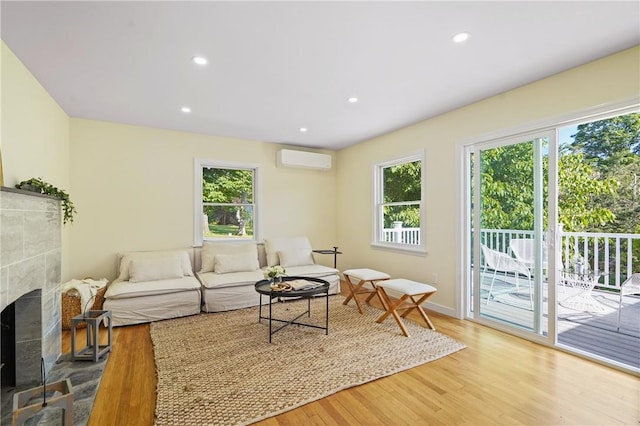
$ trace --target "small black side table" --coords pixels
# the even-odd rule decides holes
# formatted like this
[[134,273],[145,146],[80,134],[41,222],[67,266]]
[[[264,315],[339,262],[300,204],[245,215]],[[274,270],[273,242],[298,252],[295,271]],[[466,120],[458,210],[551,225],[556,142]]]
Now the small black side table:
[[[287,326],[293,324],[325,330],[325,335],[328,335],[329,321],[329,283],[325,280],[318,278],[295,276],[282,277],[282,281],[304,280],[319,283],[318,287],[302,290],[284,292],[282,291],[273,291],[270,287],[271,282],[265,279],[257,282],[254,289],[260,294],[259,309],[259,323],[263,319],[269,319],[269,343],[271,343],[273,334],[274,334]],[[290,320],[279,319],[273,317],[273,300],[279,298],[307,298],[307,310]],[[296,321],[306,314],[310,318],[310,299],[318,295],[325,297],[325,317],[324,326],[315,325],[298,322]],[[269,317],[263,316],[262,311],[263,304],[262,299],[263,295],[268,296],[269,311]],[[274,331],[272,324],[274,321],[284,323]]]
[[334,256],[334,268],[337,268],[337,256],[338,254],[342,254],[342,252],[338,251],[338,247],[334,245],[333,250],[326,249],[312,250],[314,253],[325,254],[333,254]]
[[[88,310],[83,314],[77,315],[71,319],[71,329],[72,333],[71,361],[81,360],[88,360],[98,362],[98,359],[111,350],[112,340],[112,315],[111,311],[105,310]],[[76,351],[76,330],[79,323],[86,322],[87,326],[86,331],[86,347]],[[107,323],[106,327],[108,331],[108,345],[99,345],[99,333],[100,325],[104,319]]]

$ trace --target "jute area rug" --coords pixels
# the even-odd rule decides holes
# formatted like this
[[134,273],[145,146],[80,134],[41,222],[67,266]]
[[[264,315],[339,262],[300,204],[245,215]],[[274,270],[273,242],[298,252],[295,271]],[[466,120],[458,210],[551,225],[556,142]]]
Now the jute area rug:
[[[153,323],[150,329],[157,371],[156,425],[243,425],[276,415],[342,390],[408,369],[437,359],[463,349],[464,345],[442,334],[405,320],[411,337],[405,338],[391,316],[382,325],[375,322],[382,312],[368,305],[364,315],[359,314],[353,302],[346,306],[342,305],[343,296],[330,296],[328,336],[324,330],[291,325],[274,334],[272,344],[268,343],[268,320],[258,324],[258,307],[220,313],[205,314]],[[306,300],[274,304],[274,318],[290,319],[306,310]],[[323,325],[325,299],[312,300],[311,318],[303,317],[299,321]]]

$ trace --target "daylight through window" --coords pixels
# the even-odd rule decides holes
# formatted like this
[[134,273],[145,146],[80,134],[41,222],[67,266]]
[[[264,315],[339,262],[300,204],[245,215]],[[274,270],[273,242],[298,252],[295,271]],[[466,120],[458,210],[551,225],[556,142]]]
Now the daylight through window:
[[202,227],[200,232],[202,240],[237,239],[255,240],[257,228],[256,223],[256,179],[257,169],[253,168],[231,167],[223,167],[201,164],[200,168],[201,174],[201,194],[200,205],[201,223]]
[[418,155],[402,159],[376,165],[375,169],[377,186],[376,191],[376,227],[374,244],[416,249],[422,246],[424,236],[422,226],[423,221],[422,192],[422,155]]

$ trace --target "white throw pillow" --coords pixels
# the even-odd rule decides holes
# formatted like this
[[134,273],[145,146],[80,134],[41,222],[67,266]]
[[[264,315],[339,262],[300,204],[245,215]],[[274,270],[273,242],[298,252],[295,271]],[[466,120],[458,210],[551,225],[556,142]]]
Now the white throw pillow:
[[131,261],[129,269],[130,278],[128,282],[137,282],[163,280],[181,278],[184,276],[180,258],[175,257],[159,258],[135,259]]
[[307,249],[298,249],[300,250],[279,251],[278,253],[280,265],[286,268],[287,267],[310,265],[314,265],[314,261],[311,250]]
[[257,252],[245,252],[247,253],[231,254],[217,254],[214,258],[214,272],[221,274],[236,272],[253,271],[260,269],[257,256]]
[[288,252],[296,250],[311,250],[312,248],[310,243],[307,237],[277,237],[275,238],[270,238],[265,240],[265,250],[267,258],[267,265],[272,266],[280,264],[278,252],[282,251],[284,252]]
[[214,260],[215,258],[215,254],[206,252],[203,250],[201,254],[201,268],[199,272],[202,273],[209,272],[213,272],[215,264]]
[[255,255],[257,260],[257,245],[254,243],[217,243],[205,242],[203,245],[201,255],[201,268],[200,273],[213,272],[215,268],[215,256],[220,254],[225,255],[251,253]]
[[183,274],[183,276],[193,276],[193,272],[189,255],[186,250],[169,250],[167,251],[132,252],[123,254],[120,262],[119,271],[119,279],[123,281],[129,280],[130,276],[129,270],[131,261],[139,259],[164,258],[175,257],[180,260]]

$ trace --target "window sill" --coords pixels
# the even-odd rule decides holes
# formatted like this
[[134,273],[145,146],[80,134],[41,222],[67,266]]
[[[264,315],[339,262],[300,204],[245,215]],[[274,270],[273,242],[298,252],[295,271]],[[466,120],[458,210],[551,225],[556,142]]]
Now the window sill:
[[401,254],[406,254],[416,256],[425,256],[428,254],[427,250],[421,247],[411,246],[407,245],[393,244],[375,243],[371,243],[371,248],[376,250],[380,250],[393,252]]
[[258,240],[256,238],[240,237],[230,237],[232,238],[226,237],[222,237],[218,238],[212,237],[206,237],[202,239],[202,241],[217,242],[239,242],[258,243]]

